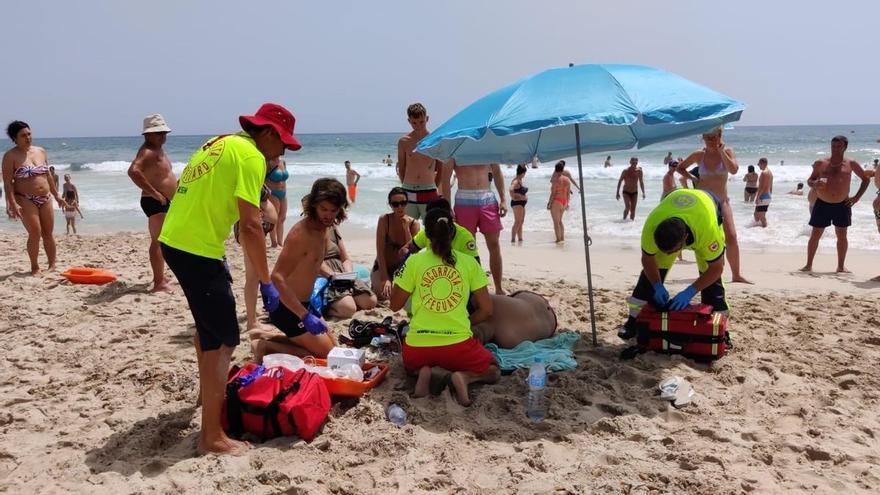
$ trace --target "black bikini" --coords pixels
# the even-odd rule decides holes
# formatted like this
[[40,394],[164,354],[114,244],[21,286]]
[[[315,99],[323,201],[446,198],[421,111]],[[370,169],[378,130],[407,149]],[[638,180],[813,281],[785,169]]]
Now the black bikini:
[[[513,192],[520,195],[525,195],[528,191],[528,187],[521,184],[518,188],[513,189]],[[527,200],[511,200],[511,207],[520,206],[525,207],[527,203]]]

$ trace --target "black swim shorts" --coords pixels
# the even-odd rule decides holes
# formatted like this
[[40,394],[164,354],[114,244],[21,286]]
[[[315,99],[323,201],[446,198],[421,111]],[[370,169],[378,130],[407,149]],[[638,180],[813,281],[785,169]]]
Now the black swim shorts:
[[231,277],[224,261],[195,255],[160,243],[164,259],[175,275],[185,295],[195,322],[197,333],[202,351],[218,350],[222,345],[234,347],[240,343],[239,330],[234,297],[231,285]]
[[826,228],[832,224],[836,227],[844,228],[851,226],[851,221],[852,209],[843,202],[835,203],[829,203],[817,198],[814,204],[809,223],[811,227]]
[[[277,309],[269,314],[270,321],[274,325],[286,335],[291,338],[303,335],[306,331],[300,318],[282,303],[280,303]],[[308,301],[300,303],[308,310],[310,303]]]
[[163,213],[167,213],[170,206],[171,199],[166,201],[165,205],[163,205],[156,199],[150,196],[142,196],[140,200],[140,205],[144,213],[148,218],[156,214]]

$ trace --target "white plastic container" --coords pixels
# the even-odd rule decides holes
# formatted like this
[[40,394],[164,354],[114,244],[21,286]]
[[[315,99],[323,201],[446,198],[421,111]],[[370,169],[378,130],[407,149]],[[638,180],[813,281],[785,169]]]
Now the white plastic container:
[[329,353],[327,357],[327,366],[331,369],[339,368],[347,364],[353,364],[359,367],[363,366],[365,362],[365,350],[345,347],[334,347]]
[[274,354],[269,354],[263,357],[263,366],[267,368],[276,367],[280,366],[290,370],[295,371],[306,366],[304,362],[301,358],[289,354],[279,353]]

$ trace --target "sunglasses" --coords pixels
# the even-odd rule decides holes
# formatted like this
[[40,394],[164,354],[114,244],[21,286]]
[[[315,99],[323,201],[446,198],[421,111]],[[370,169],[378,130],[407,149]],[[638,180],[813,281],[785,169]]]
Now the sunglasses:
[[389,205],[394,208],[399,207],[403,207],[407,205],[409,201],[405,200],[403,201],[393,201],[389,202]]

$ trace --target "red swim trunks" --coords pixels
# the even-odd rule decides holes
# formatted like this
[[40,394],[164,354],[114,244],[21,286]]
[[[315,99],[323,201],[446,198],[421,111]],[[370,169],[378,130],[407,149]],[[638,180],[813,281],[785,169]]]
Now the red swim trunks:
[[494,357],[479,341],[472,337],[467,340],[452,345],[427,347],[416,347],[410,346],[404,342],[402,351],[404,367],[410,371],[416,371],[425,366],[436,366],[451,371],[468,371],[480,374],[484,373],[490,365],[495,362]]

